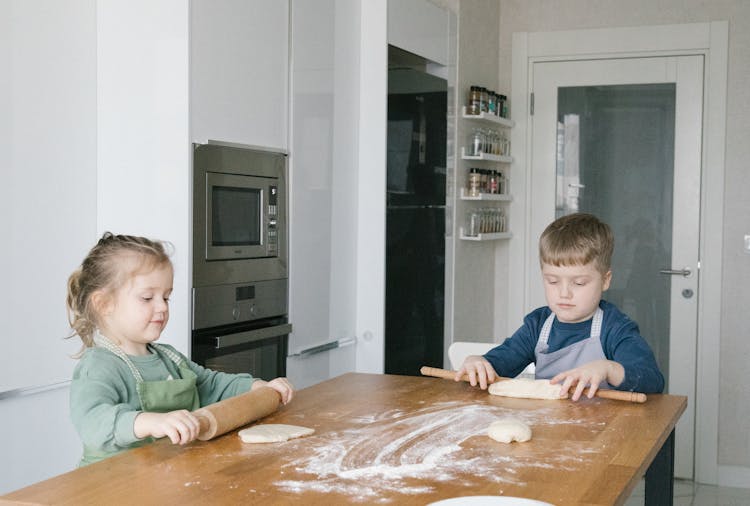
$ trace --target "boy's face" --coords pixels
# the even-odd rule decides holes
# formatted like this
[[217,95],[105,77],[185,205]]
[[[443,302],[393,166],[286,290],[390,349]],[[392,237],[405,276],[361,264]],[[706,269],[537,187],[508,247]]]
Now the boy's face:
[[603,275],[597,270],[593,262],[585,265],[558,266],[542,263],[542,274],[546,300],[549,307],[555,313],[558,320],[562,322],[573,323],[584,321],[592,317],[596,310],[601,299],[602,292],[608,289],[611,278],[611,270]]

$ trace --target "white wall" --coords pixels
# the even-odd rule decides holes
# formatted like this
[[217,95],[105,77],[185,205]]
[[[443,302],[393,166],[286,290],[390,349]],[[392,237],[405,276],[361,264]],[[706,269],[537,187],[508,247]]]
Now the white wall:
[[[494,260],[497,253],[507,250],[507,241],[478,242],[455,240],[454,302],[454,341],[494,342],[499,337],[494,334],[494,314],[503,311],[501,301],[495,299],[495,279],[502,280],[508,265]],[[467,93],[471,85],[483,86],[501,93],[508,88],[498,84],[498,69],[497,65],[499,4],[493,0],[477,0],[469,2],[460,2],[459,21],[458,76],[455,99],[458,111],[466,102]],[[466,210],[478,207],[474,204],[455,199],[455,220],[453,228],[454,237],[458,236],[459,227],[464,226]],[[456,143],[458,153],[461,146],[467,145],[467,138],[475,125],[468,121],[457,118]],[[465,183],[470,164],[459,159],[455,176],[456,193]],[[516,223],[510,215],[508,225],[511,232]]]
[[[1,0],[0,5],[0,104],[0,227],[3,236],[0,251],[0,276],[3,280],[0,301],[3,352],[0,359],[0,390],[31,387],[69,379],[75,361],[68,356],[80,347],[80,342],[62,340],[69,332],[64,304],[67,278],[96,239],[96,38],[95,1],[89,0],[62,3],[55,0]],[[67,415],[68,388],[65,383],[52,390],[0,399],[0,494],[73,468],[80,455],[80,444]]]
[[356,355],[357,372],[382,373],[384,369],[385,337],[385,214],[386,167],[387,83],[387,0],[361,0],[361,31],[359,93],[359,131],[356,193],[358,202],[356,252],[356,291],[357,336],[361,338],[357,346]]
[[190,306],[191,211],[188,91],[189,42],[188,37],[188,5],[181,0],[113,2],[102,0],[97,3],[97,63],[98,144],[97,227],[99,233],[106,231],[144,236],[169,241],[174,245],[174,290],[170,300],[170,320],[161,339],[188,353],[190,340],[189,310]]
[[[0,220],[3,246],[0,250],[0,269],[4,286],[0,293],[0,318],[4,343],[0,373],[0,391],[46,384],[68,379],[75,363],[65,355],[75,352],[81,343],[62,339],[69,333],[64,304],[67,277],[78,264],[95,237],[96,204],[95,189],[96,151],[95,50],[92,44],[95,34],[93,2],[80,1],[65,7],[54,1],[29,2],[4,0],[0,4],[0,115],[0,165],[3,177],[0,186]],[[33,366],[28,363],[28,344],[39,350]]]

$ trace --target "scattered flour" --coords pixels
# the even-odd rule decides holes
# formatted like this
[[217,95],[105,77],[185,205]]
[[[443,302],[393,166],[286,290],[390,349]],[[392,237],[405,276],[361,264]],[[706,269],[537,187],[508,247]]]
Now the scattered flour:
[[300,456],[289,461],[285,466],[297,474],[312,475],[315,479],[283,480],[274,482],[282,491],[300,493],[307,491],[342,494],[351,497],[353,501],[372,502],[388,493],[417,494],[429,493],[434,489],[429,485],[414,485],[414,479],[457,482],[470,486],[473,478],[503,483],[522,484],[517,477],[519,467],[554,468],[563,469],[586,458],[582,448],[571,448],[569,455],[555,455],[553,459],[541,459],[531,456],[524,458],[497,454],[492,445],[474,445],[471,452],[462,452],[462,442],[475,436],[486,438],[487,427],[499,417],[512,415],[532,425],[543,419],[544,424],[581,424],[575,420],[561,420],[539,410],[527,413],[496,406],[455,401],[435,404],[411,413],[394,410],[372,416],[352,417],[348,420],[362,426],[336,432],[322,432],[295,444]]

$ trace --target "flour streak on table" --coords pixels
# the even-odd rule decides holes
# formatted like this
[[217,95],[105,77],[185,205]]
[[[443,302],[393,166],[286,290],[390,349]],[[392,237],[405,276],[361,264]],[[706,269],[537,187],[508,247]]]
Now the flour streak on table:
[[[546,455],[540,460],[544,447],[524,456],[511,456],[498,451],[498,445],[487,437],[487,427],[500,417],[511,415],[522,420],[533,427],[545,424],[574,424],[580,426],[588,423],[578,420],[553,418],[551,410],[541,409],[522,411],[496,406],[456,401],[435,404],[409,413],[394,410],[374,416],[349,419],[359,427],[316,435],[297,441],[295,451],[299,456],[286,463],[282,468],[316,478],[279,480],[273,484],[285,492],[300,493],[311,491],[342,494],[364,501],[394,493],[409,494],[425,494],[433,490],[430,482],[441,481],[461,482],[470,487],[473,477],[496,482],[500,494],[503,483],[523,484],[516,476],[520,467],[563,468],[571,461],[580,462],[591,454],[572,447],[569,454]],[[484,438],[465,450],[467,440],[474,437]]]

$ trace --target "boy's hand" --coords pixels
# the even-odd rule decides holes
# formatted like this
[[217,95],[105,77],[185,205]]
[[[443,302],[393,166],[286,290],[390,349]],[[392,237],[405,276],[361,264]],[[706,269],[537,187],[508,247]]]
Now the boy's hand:
[[281,396],[282,403],[287,404],[292,400],[294,392],[294,386],[284,377],[280,377],[268,382],[261,380],[254,381],[251,387],[251,390],[265,386],[269,387],[277,391]]
[[487,389],[488,385],[494,382],[497,377],[495,370],[489,362],[481,356],[477,355],[469,355],[464,361],[461,367],[456,373],[454,380],[459,382],[464,374],[468,375],[469,381],[472,386],[477,386],[477,382],[482,390]]
[[562,382],[561,389],[562,392],[568,392],[571,387],[575,385],[575,389],[570,397],[572,401],[577,401],[581,396],[585,387],[590,386],[587,396],[589,398],[593,398],[601,383],[605,381],[614,386],[621,384],[624,378],[624,369],[621,364],[609,360],[603,359],[590,362],[581,366],[558,374],[549,381],[553,384]]
[[178,410],[165,413],[142,412],[136,416],[134,423],[134,435],[140,439],[150,436],[156,438],[167,436],[173,444],[179,444],[184,445],[196,439],[200,430],[200,425],[198,419],[190,412],[186,410]]

